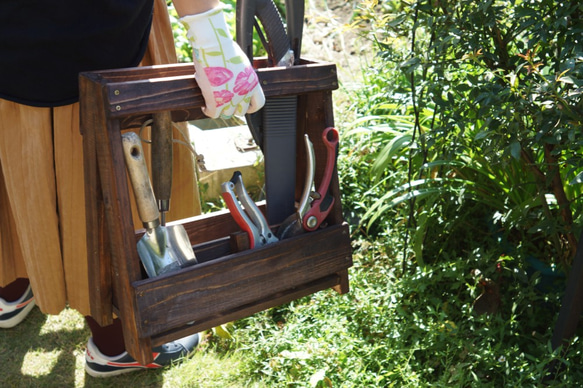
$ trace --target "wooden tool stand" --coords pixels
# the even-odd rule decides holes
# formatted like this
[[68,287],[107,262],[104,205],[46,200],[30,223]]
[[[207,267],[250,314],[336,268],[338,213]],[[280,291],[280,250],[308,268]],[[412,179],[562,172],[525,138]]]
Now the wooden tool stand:
[[[155,113],[170,111],[174,122],[203,118],[200,108],[205,103],[194,79],[192,64],[170,65],[83,73],[80,78],[81,97],[80,104],[86,186],[89,273],[90,277],[92,316],[102,325],[111,324],[114,314],[121,319],[128,352],[144,365],[152,361],[152,347],[261,311],[328,288],[344,293],[348,291],[348,269],[352,264],[349,230],[343,219],[336,171],[330,185],[336,202],[323,228],[252,250],[233,248],[232,235],[240,236],[240,229],[226,210],[179,221],[186,229],[199,263],[176,272],[148,279],[143,273],[136,245],[143,232],[134,230],[130,205],[130,196],[121,140],[122,129],[138,128]],[[288,96],[298,96],[297,138],[301,139],[305,132],[311,137],[316,153],[316,185],[322,177],[326,153],[321,137],[322,129],[333,125],[332,90],[337,88],[336,68],[332,64],[308,62],[289,68],[264,68],[262,60],[255,62],[266,99]],[[302,147],[297,147],[296,183],[301,193],[305,159]]]

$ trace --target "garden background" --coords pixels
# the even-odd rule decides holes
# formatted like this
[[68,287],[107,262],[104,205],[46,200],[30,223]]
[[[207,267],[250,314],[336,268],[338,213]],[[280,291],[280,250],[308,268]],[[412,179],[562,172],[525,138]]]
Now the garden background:
[[[30,318],[14,329],[0,331],[1,382],[8,387],[113,387],[504,387],[577,386],[583,384],[581,328],[567,347],[552,349],[550,341],[582,225],[583,109],[583,5],[577,1],[527,0],[489,1],[451,0],[327,1],[307,0],[304,56],[337,63],[341,85],[334,94],[336,124],[342,136],[338,164],[345,217],[352,231],[354,267],[350,269],[351,292],[341,296],[327,290],[207,332],[198,351],[182,363],[157,371],[144,371],[100,381],[84,375],[84,349],[89,333],[82,318],[73,310],[48,318],[35,309]],[[175,23],[177,48],[186,62],[189,54],[179,23]]]

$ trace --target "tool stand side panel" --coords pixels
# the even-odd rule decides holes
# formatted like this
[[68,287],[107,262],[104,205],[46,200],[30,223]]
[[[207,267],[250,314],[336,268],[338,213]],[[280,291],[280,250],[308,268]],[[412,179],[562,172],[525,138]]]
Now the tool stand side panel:
[[[89,202],[95,208],[89,212],[89,221],[97,223],[97,236],[89,239],[91,254],[95,254],[95,244],[108,238],[111,257],[111,276],[114,296],[117,300],[123,327],[126,349],[143,363],[152,362],[151,343],[150,338],[138,338],[136,328],[135,313],[135,296],[131,287],[131,282],[141,277],[137,254],[133,240],[133,230],[124,160],[121,145],[121,133],[118,122],[106,119],[106,109],[102,109],[107,102],[102,92],[105,88],[97,84],[87,92],[94,92],[97,105],[93,107],[85,106],[83,113],[92,119],[92,128],[83,127],[85,148],[90,153],[84,157],[95,159],[86,163],[90,169],[87,185],[92,185],[96,166],[101,188],[101,197],[90,190],[86,195],[90,197]],[[90,268],[96,268],[101,271],[102,265],[108,261],[107,255],[91,258],[99,260],[99,264],[90,264]],[[99,215],[103,211],[105,215],[106,228],[101,227]],[[99,279],[110,280],[100,272]],[[92,233],[91,228],[95,225],[88,225],[88,234]],[[104,229],[107,229],[107,237],[103,237]]]
[[121,142],[121,132],[118,121],[110,121],[107,126],[107,135],[98,137],[101,151],[98,157],[103,192],[112,258],[112,263],[114,295],[119,311],[119,315],[124,317],[122,323],[126,348],[131,354],[136,355],[141,359],[152,361],[151,342],[149,338],[139,338],[136,328],[137,324],[135,292],[131,284],[142,277],[139,260],[135,244],[133,244],[134,234],[126,171]]
[[[324,173],[327,152],[321,136],[324,129],[328,127],[334,127],[332,91],[323,91],[310,93],[301,96],[303,109],[303,123],[304,133],[307,133],[313,144],[316,157],[316,162],[315,183],[321,182]],[[339,224],[343,222],[343,219],[337,168],[335,167],[330,185],[330,189],[335,199],[334,206],[328,217],[328,222],[332,224]],[[298,157],[298,164],[302,162],[305,166],[305,151],[303,155]],[[299,186],[301,187],[303,180],[298,180]],[[305,167],[301,166],[299,169],[304,172]],[[302,174],[298,179],[304,179]]]
[[97,162],[96,141],[94,128],[98,126],[105,126],[103,100],[99,84],[84,77],[80,77],[80,95],[86,97],[80,99],[81,132],[83,133],[83,143],[86,213],[86,221],[88,228],[93,228],[87,234],[88,268],[91,315],[102,326],[108,325],[113,322],[112,299],[111,258],[109,254],[106,227],[102,202],[101,187]]
[[[315,92],[300,95],[298,101],[298,130],[296,144],[302,144],[301,139],[304,134],[308,134],[313,143],[316,157],[316,168],[315,181],[320,182],[324,173],[325,159],[326,151],[321,136],[323,130],[328,127],[334,127],[333,100],[332,91],[326,89],[325,91]],[[332,225],[337,225],[344,222],[342,210],[341,198],[337,168],[335,167],[330,185],[330,189],[335,201],[332,210],[328,216],[327,221]],[[296,199],[300,199],[306,166],[306,154],[303,147],[297,147],[296,193]],[[340,282],[333,287],[338,293],[343,294],[349,291],[348,271],[344,270],[337,273],[340,278]]]

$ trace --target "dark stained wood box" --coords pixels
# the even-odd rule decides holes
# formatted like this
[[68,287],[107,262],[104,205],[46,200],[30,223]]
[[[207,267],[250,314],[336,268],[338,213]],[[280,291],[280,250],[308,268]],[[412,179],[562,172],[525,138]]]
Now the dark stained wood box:
[[[121,130],[139,127],[155,113],[170,111],[175,122],[204,118],[200,108],[205,103],[194,79],[192,64],[168,65],[83,73],[80,77],[81,98],[80,103],[86,185],[88,248],[92,315],[102,325],[110,324],[115,313],[121,319],[128,351],[141,363],[151,362],[151,347],[261,311],[331,287],[340,293],[348,292],[348,269],[352,264],[352,259],[348,226],[343,222],[337,174],[332,177],[331,189],[336,201],[324,228],[256,249],[237,251],[232,244],[233,237],[242,232],[226,210],[178,221],[187,231],[199,263],[176,272],[154,278],[144,278],[135,243],[144,231],[134,231],[130,203],[131,191],[128,186],[121,142]],[[307,133],[314,144],[317,160],[316,183],[322,177],[326,151],[320,136],[323,129],[333,125],[332,90],[337,88],[336,67],[332,64],[305,61],[300,65],[289,68],[265,68],[262,60],[255,62],[266,99],[288,96],[298,96],[297,139]],[[300,191],[303,183],[304,159],[302,151],[298,146],[296,176]]]

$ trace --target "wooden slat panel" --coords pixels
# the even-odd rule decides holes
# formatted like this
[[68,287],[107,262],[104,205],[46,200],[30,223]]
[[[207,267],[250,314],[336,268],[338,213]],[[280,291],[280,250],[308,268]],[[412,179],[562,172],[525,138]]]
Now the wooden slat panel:
[[[95,123],[95,138],[97,163],[101,185],[102,205],[105,211],[106,227],[98,229],[107,236],[100,235],[99,239],[108,238],[111,257],[111,276],[114,293],[114,297],[118,302],[124,335],[126,349],[137,359],[144,363],[152,362],[151,339],[138,336],[136,317],[139,315],[135,305],[135,297],[132,292],[131,281],[141,278],[141,270],[132,234],[127,232],[133,231],[124,159],[121,142],[121,132],[118,126],[119,122],[108,120],[106,126],[101,123]],[[100,109],[97,105],[94,109]]]
[[[241,230],[233,218],[229,211],[225,209],[206,214],[196,216],[166,223],[169,226],[181,224],[184,227],[188,235],[192,245],[196,245],[215,240],[227,237],[231,234]],[[141,238],[146,230],[142,229],[135,232],[136,243]],[[264,212],[265,208],[264,201],[257,203],[259,209]]]
[[121,82],[141,80],[151,78],[160,78],[191,75],[194,71],[194,67],[192,63],[178,63],[176,64],[169,64],[149,66],[145,66],[124,68],[81,73],[81,77],[89,77],[95,82],[103,84],[117,82]]
[[[175,338],[180,338],[187,335],[210,329],[219,325],[247,317],[258,312],[287,303],[329,288],[334,288],[343,283],[348,281],[346,272],[342,272],[338,274],[333,274],[316,280],[276,294],[266,296],[262,299],[253,302],[246,305],[238,306],[230,311],[223,311],[213,316],[198,320],[192,324],[183,326],[177,329],[161,333],[152,337],[152,342],[153,346],[161,345]],[[346,279],[342,278],[346,275]]]
[[[151,113],[168,110],[172,111],[198,109],[204,105],[204,100],[193,74],[161,78],[151,78],[138,80],[111,82],[107,83],[107,94],[110,105],[106,107],[109,118],[119,118],[146,113]],[[308,65],[285,68],[267,68],[258,70],[259,79],[266,97],[295,95],[324,90],[333,90],[337,88],[338,84],[335,65]]]
[[209,262],[193,266],[171,275],[134,283],[137,296],[137,307],[141,315],[139,332],[141,336],[150,336],[168,329],[178,327],[190,321],[208,318],[225,311],[260,300],[265,297],[349,268],[352,264],[348,227],[344,225],[336,225],[323,230],[282,241],[265,247],[228,256]]

